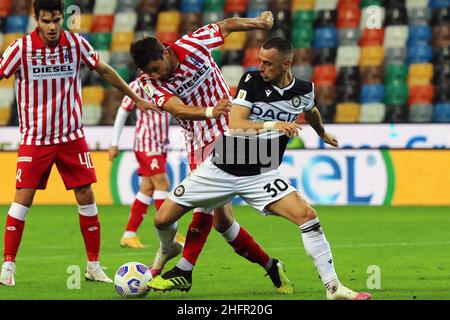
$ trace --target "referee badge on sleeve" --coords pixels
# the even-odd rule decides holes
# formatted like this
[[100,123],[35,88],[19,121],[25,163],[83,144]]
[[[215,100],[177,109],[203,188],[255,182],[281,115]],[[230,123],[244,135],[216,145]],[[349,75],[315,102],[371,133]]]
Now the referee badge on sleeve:
[[152,98],[154,94],[154,92],[152,88],[149,84],[146,84],[143,88],[145,92],[148,96],[148,97]]
[[245,100],[247,93],[247,91],[245,90],[241,90],[243,89],[239,90],[238,95],[237,94],[238,99]]
[[177,197],[181,197],[185,192],[185,187],[182,185],[180,185],[176,187],[174,191],[174,195]]

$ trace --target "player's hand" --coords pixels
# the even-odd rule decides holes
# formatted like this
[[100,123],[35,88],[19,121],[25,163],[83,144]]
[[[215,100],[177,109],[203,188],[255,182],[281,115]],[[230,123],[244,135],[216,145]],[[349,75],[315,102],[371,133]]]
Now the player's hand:
[[162,113],[160,109],[154,104],[147,100],[140,98],[135,103],[137,108],[138,108],[142,111],[148,115],[148,110],[156,111],[156,112],[160,114]]
[[272,28],[274,23],[274,19],[273,15],[271,11],[266,11],[262,12],[259,18],[262,21],[263,25],[263,30],[268,30]]
[[328,144],[334,147],[338,147],[339,145],[337,139],[334,135],[325,132],[320,136],[323,141]]
[[281,122],[276,122],[274,129],[282,132],[287,136],[290,138],[294,137],[299,135],[299,130],[302,130],[301,126],[299,124],[290,122],[286,122],[280,121]]
[[119,150],[117,146],[111,146],[108,151],[108,157],[110,161],[113,161],[117,156],[119,152]]
[[225,94],[221,100],[220,99],[216,106],[213,110],[213,114],[214,118],[220,118],[221,116],[225,116],[230,112],[231,104],[230,100],[229,100]]

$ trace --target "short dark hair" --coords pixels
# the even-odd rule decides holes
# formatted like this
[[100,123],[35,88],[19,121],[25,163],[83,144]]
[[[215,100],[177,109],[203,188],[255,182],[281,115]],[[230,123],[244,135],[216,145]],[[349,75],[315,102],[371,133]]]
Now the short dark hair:
[[130,53],[137,67],[143,70],[151,61],[159,60],[163,58],[163,53],[165,49],[164,45],[156,38],[152,37],[146,37],[141,39],[140,39],[133,42],[130,47]]
[[276,36],[266,40],[263,44],[262,48],[265,49],[270,49],[275,48],[281,53],[286,54],[290,54],[293,52],[293,48],[290,42],[284,38],[282,37]]
[[57,11],[61,12],[62,15],[64,15],[64,0],[34,0],[33,5],[34,13],[37,19],[38,17],[39,19],[39,14],[41,10],[47,11],[50,12]]

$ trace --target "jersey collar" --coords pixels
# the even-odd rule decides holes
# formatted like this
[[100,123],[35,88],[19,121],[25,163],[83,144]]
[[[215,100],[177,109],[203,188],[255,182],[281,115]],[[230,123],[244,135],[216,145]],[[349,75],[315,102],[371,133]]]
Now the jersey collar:
[[291,82],[287,87],[281,88],[278,87],[274,85],[270,85],[281,95],[283,95],[285,91],[288,91],[289,90],[294,86],[295,82],[295,78],[294,76]]
[[[39,31],[39,27],[36,27],[34,31],[31,33],[32,45],[33,49],[51,48],[53,47],[46,46],[43,42],[38,33]],[[66,46],[70,44],[69,43],[64,30],[63,31],[62,29],[60,38],[57,47],[58,45],[62,46]]]

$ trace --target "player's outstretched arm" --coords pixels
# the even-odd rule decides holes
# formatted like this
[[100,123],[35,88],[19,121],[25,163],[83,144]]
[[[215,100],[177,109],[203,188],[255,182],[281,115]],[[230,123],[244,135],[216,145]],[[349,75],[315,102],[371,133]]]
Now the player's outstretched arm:
[[191,106],[184,104],[178,97],[174,96],[167,100],[167,102],[163,105],[163,109],[179,119],[188,120],[204,120],[210,118],[218,118],[228,113],[231,106],[230,100],[224,98],[218,102],[217,106],[213,107],[204,108],[195,106]]
[[263,30],[268,30],[273,27],[274,19],[272,13],[269,11],[263,11],[259,17],[251,18],[232,18],[226,19],[217,23],[221,30],[223,37],[227,37],[230,33],[234,32],[256,30],[260,29]]
[[317,107],[313,107],[311,110],[304,113],[305,117],[305,119],[313,128],[321,139],[326,143],[335,147],[338,147],[339,145],[337,140],[336,137],[326,132],[322,122],[321,116],[319,111]]
[[263,122],[265,123],[251,121],[249,118],[251,110],[250,108],[238,105],[233,105],[231,109],[231,113],[229,123],[229,129],[231,134],[248,135],[256,134],[261,131],[265,131],[270,130],[283,132],[285,134],[289,137],[292,137],[298,135],[298,130],[301,129],[299,124],[288,122],[280,121],[272,122]]
[[108,153],[109,160],[112,161],[115,159],[119,152],[118,146],[121,134],[127,119],[130,112],[127,111],[121,107],[118,110],[115,120],[113,130],[113,134],[110,147]]
[[145,112],[148,110],[152,110],[161,113],[161,111],[152,103],[142,98],[133,90],[128,85],[113,68],[104,62],[100,59],[97,67],[95,70],[103,79],[107,81],[126,95],[130,97],[136,104],[136,107]]

